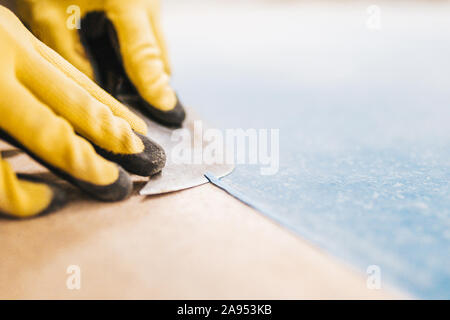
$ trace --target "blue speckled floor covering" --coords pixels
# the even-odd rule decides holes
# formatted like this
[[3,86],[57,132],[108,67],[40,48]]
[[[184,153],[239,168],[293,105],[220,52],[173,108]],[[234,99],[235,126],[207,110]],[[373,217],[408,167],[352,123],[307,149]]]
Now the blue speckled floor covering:
[[[269,215],[307,239],[357,267],[364,274],[369,264],[381,267],[383,283],[397,287],[418,298],[450,298],[450,23],[448,7],[412,7],[405,3],[398,8],[382,7],[382,29],[375,31],[365,28],[366,10],[364,5],[345,5],[329,8],[290,4],[237,7],[212,7],[198,15],[183,18],[184,12],[169,14],[166,22],[176,68],[175,84],[184,100],[221,128],[280,128],[280,170],[275,176],[261,176],[258,166],[242,165],[230,176],[222,180],[265,208]],[[181,19],[194,19],[197,23],[185,24]]]

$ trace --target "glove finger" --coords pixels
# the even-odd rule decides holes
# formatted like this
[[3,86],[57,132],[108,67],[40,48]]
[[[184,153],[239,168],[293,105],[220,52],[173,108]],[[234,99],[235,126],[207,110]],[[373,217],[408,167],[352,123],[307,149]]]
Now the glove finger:
[[165,71],[168,75],[172,75],[170,60],[163,30],[161,20],[161,13],[160,15],[161,10],[159,1],[156,1],[154,5],[149,12],[149,21],[150,21],[157,41],[161,52],[161,57],[164,63]]
[[130,125],[132,129],[141,134],[145,135],[147,132],[147,126],[143,120],[101,88],[93,81],[81,72],[78,70],[62,57],[54,51],[39,41],[36,41],[36,49],[44,58],[77,84],[86,90],[90,95],[110,109],[114,115],[127,121]]
[[96,65],[98,79],[99,83],[112,95],[126,105],[139,109],[153,120],[165,126],[177,128],[181,126],[186,117],[186,114],[182,105],[178,99],[175,108],[169,111],[163,111],[153,106],[149,103],[137,92],[136,88],[131,82],[124,68],[122,56],[120,52],[120,46],[115,28],[104,12],[94,12],[85,16],[82,22],[82,33],[83,43],[90,55],[93,65]]
[[29,26],[34,35],[43,42],[52,48],[84,74],[88,76],[89,78],[94,79],[94,74],[93,69],[81,43],[77,28],[69,28],[67,24],[68,15],[59,9],[46,6],[41,9],[40,18],[29,19]]
[[[39,162],[61,177],[69,181],[100,200],[111,201],[121,200],[125,198],[131,193],[132,185],[130,178],[122,169],[115,164],[106,160],[97,154],[91,144],[76,134],[66,120],[56,115],[23,86],[18,83],[12,84],[7,85],[2,83],[0,95],[0,138],[22,149]],[[14,104],[6,99],[7,96],[15,96]]]
[[23,178],[18,178],[12,169],[8,162],[2,160],[0,154],[0,214],[3,215],[18,218],[28,218],[52,211],[62,206],[66,201],[65,193],[60,189],[55,186],[35,181],[28,181]]
[[[37,54],[32,56],[22,63],[17,75],[21,82],[37,97],[59,115],[71,123],[76,132],[90,141],[94,144],[98,153],[110,160],[117,162],[129,172],[143,176],[153,175],[161,171],[165,164],[166,159],[164,151],[161,147],[144,136],[134,133],[128,122],[121,118],[114,116],[111,110],[105,105],[96,99],[86,90],[49,61]],[[53,85],[42,84],[42,77]]]
[[177,105],[177,99],[174,91],[169,84],[169,76],[165,71],[160,49],[146,11],[134,6],[120,12],[108,11],[107,16],[111,21],[116,31],[120,46],[120,51],[123,61],[125,69],[130,79],[136,87],[140,95],[148,102],[157,108],[164,111],[172,110]]

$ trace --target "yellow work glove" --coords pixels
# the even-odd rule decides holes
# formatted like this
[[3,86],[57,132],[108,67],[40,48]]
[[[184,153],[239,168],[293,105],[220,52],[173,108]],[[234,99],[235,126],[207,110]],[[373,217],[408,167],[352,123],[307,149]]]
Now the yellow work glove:
[[[161,147],[144,136],[147,128],[144,122],[55,52],[33,36],[13,13],[0,5],[0,138],[22,149],[39,162],[57,174],[100,200],[110,201],[121,200],[130,194],[132,186],[130,177],[117,163],[128,171],[139,175],[148,176],[159,172],[165,164],[165,155]],[[0,212],[10,215],[25,217],[36,215],[48,209],[58,198],[53,189],[46,185],[17,179],[7,163],[0,160]]]
[[159,0],[17,0],[17,10],[21,19],[39,39],[55,50],[80,70],[96,81],[107,91],[123,103],[138,107],[145,112],[153,119],[167,126],[180,127],[185,118],[185,112],[169,82],[171,73],[168,56],[160,22],[160,11]]

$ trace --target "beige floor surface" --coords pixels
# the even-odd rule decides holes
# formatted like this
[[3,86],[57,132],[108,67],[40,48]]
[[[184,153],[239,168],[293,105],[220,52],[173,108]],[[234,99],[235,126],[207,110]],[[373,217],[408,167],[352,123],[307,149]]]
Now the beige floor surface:
[[[342,299],[391,298],[395,296],[382,290],[367,290],[365,276],[329,256],[213,186],[208,185],[180,192],[154,197],[139,197],[137,192],[144,182],[137,178],[135,195],[122,203],[98,203],[63,182],[59,181],[70,195],[70,203],[60,211],[30,220],[19,221],[0,218],[0,298],[7,299],[251,299],[316,299],[321,298]],[[42,175],[52,180],[58,180],[23,154],[4,144],[0,144],[3,155],[17,171]],[[81,290],[69,290],[65,284],[69,276],[66,272],[69,265],[78,265],[81,271]]]

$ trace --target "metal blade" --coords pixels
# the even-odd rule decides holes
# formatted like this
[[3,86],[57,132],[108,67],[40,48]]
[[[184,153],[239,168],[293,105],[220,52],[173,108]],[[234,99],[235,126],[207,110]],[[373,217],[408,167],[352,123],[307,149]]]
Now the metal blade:
[[[149,128],[148,136],[162,146],[166,152],[167,156],[167,161],[166,166],[160,174],[153,176],[140,192],[141,195],[154,195],[178,191],[198,186],[210,182],[204,175],[209,172],[220,178],[230,174],[234,169],[234,164],[192,164],[188,163],[184,164],[177,163],[172,157],[173,148],[179,144],[179,140],[173,138],[174,130],[155,123],[137,110],[132,109],[137,113],[145,120]],[[182,129],[188,130],[192,139],[202,139],[196,141],[203,141],[202,137],[198,136],[203,133],[195,131],[195,122],[202,119],[195,115],[193,109],[186,108],[187,116]],[[208,128],[202,120],[203,130]],[[208,142],[203,142],[203,147],[207,146]],[[193,146],[192,144],[192,152],[194,152]]]

